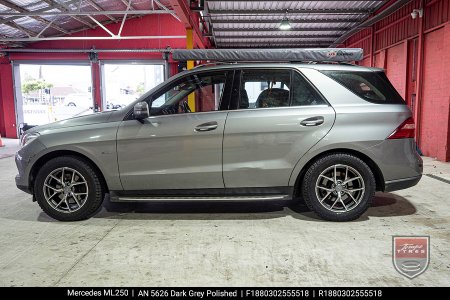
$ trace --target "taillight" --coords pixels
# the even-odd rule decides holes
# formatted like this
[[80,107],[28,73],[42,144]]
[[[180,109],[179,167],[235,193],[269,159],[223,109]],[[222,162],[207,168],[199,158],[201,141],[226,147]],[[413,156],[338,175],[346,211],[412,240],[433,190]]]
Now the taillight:
[[388,138],[389,139],[397,139],[410,138],[414,138],[415,132],[415,124],[413,118],[410,117],[401,124]]

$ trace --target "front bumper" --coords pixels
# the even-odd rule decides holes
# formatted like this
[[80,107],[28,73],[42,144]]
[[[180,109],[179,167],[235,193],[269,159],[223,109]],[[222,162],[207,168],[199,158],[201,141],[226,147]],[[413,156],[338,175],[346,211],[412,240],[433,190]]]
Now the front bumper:
[[19,176],[21,175],[16,175],[15,180],[17,188],[27,193],[32,194],[32,192],[28,185],[23,183],[23,179]]
[[422,176],[423,175],[419,175],[419,176],[412,177],[396,180],[386,181],[385,184],[385,192],[389,192],[399,190],[405,189],[413,186],[417,184],[420,180]]

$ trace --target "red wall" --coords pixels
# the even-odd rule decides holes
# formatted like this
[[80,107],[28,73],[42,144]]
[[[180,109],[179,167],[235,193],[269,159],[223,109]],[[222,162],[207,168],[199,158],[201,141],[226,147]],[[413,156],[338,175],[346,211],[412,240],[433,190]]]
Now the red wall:
[[15,107],[13,85],[13,81],[12,66],[8,59],[0,59],[0,126],[1,136],[6,137],[16,137],[16,124]]
[[425,36],[425,46],[423,92],[422,119],[421,135],[422,143],[427,146],[423,148],[424,155],[442,158],[446,157],[449,149],[449,142],[448,138],[449,128],[447,120],[449,120],[450,100],[450,71],[450,56],[447,51],[450,51],[450,26],[448,25],[443,28],[432,32]]
[[[183,24],[170,15],[150,15],[144,17],[131,19],[126,21],[122,32],[122,36],[183,36],[182,38],[166,39],[107,40],[45,41],[31,44],[26,48],[53,49],[160,49],[168,47],[175,48],[186,48],[186,30]],[[0,58],[0,132],[2,136],[11,137],[13,138],[17,136],[16,121],[11,61],[32,60],[38,61],[41,60],[47,61],[52,60],[82,60],[89,61],[89,57],[87,53],[11,53],[8,58]],[[132,53],[118,52],[116,53],[98,53],[98,60],[162,60],[162,53]],[[100,68],[94,62],[92,70],[94,82],[94,99],[97,104],[101,104],[100,85]],[[71,36],[109,36],[102,28],[96,28],[72,34]],[[119,33],[120,23],[108,24],[106,27],[115,34]],[[170,71],[176,70],[176,62],[170,61]]]
[[[386,69],[387,75],[401,95],[406,99],[413,111],[418,129],[418,143],[421,150],[425,155],[438,158],[443,161],[450,161],[450,122],[449,118],[450,98],[450,0],[415,0],[391,15],[374,24],[371,28],[364,29],[349,38],[342,46],[347,47],[360,47],[364,49],[364,60],[359,63],[362,65],[380,67]],[[410,13],[424,5],[424,13],[423,18],[412,19]],[[417,44],[423,35],[422,53]],[[418,41],[415,48],[413,40]]]

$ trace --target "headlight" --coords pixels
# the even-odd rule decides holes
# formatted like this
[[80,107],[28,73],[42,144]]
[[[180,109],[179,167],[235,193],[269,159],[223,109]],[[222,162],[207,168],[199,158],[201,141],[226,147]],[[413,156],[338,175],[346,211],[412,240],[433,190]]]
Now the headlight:
[[39,133],[35,132],[31,133],[27,133],[23,135],[20,142],[20,146],[21,148],[28,144],[40,135]]

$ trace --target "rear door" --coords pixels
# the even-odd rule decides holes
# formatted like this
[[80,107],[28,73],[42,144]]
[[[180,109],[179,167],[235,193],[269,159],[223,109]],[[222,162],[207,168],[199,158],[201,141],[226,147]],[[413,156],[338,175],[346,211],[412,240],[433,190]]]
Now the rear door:
[[334,123],[335,113],[333,109],[313,86],[306,79],[299,71],[290,69],[265,69],[254,68],[241,70],[234,84],[231,107],[237,109],[229,111],[225,127],[223,146],[223,173],[225,188],[250,187],[283,187],[288,185],[290,175],[299,159],[314,145],[326,135]]

